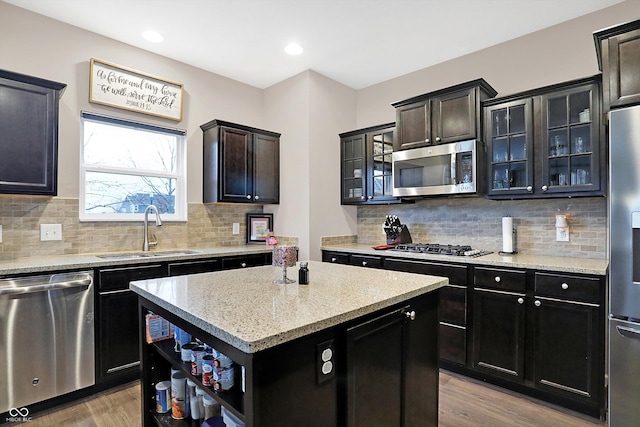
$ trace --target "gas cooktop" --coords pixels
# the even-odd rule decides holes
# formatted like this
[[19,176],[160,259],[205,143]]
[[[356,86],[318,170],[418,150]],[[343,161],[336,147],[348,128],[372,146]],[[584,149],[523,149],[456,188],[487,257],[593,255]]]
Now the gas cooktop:
[[403,244],[399,244],[392,250],[402,252],[434,254],[460,256],[477,257],[493,253],[490,251],[486,251],[474,249],[470,246],[466,245],[447,245],[427,243],[405,243]]

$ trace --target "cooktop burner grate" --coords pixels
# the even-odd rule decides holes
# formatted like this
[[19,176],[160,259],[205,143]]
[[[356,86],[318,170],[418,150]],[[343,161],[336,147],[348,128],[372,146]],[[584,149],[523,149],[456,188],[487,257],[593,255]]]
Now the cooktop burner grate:
[[476,257],[493,253],[490,251],[473,250],[470,245],[451,245],[435,244],[413,243],[407,243],[405,244],[398,244],[393,250],[401,252],[418,253],[463,256]]

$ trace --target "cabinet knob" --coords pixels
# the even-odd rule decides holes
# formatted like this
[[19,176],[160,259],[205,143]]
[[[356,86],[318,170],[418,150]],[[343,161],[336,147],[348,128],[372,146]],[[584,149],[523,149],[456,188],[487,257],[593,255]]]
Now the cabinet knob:
[[416,316],[416,315],[415,311],[408,311],[406,312],[405,313],[405,317],[410,320],[412,321],[415,320]]
[[247,267],[247,265],[244,261],[242,264],[241,262],[241,267],[243,268]]
[[251,195],[247,195],[246,198],[249,200],[251,200],[252,196],[251,198]]
[[426,138],[425,141],[426,143],[430,143],[430,139],[428,138]]
[[362,261],[362,266],[367,266],[367,261]]
[[335,262],[338,260],[334,257],[332,257],[331,260],[331,262]]
[[500,276],[497,276],[494,278],[495,282],[500,282],[501,280]]
[[255,200],[259,200],[259,196],[257,194],[254,198]]
[[371,196],[368,196],[369,201],[370,200],[373,199],[373,196],[369,195]]
[[361,196],[360,199],[362,200],[366,200],[366,197],[365,196]]
[[521,297],[520,298],[519,297],[517,301],[519,304],[523,304],[524,303],[524,299]]
[[534,304],[536,307],[540,307],[541,305],[541,301],[537,300],[534,302]]
[[435,141],[437,142],[441,142],[441,138],[440,137],[436,137]]
[[565,290],[569,288],[568,284],[566,283],[562,283],[561,287]]
[[541,187],[544,192],[546,192],[548,190],[548,186],[546,185],[544,185]]
[[531,186],[527,186],[527,188],[526,188],[528,192],[532,192],[533,191],[533,187]]

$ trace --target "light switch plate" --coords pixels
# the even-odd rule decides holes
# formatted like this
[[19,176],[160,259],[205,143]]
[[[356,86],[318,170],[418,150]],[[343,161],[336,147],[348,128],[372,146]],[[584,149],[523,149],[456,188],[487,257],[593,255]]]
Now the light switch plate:
[[40,229],[40,241],[47,241],[62,240],[62,228],[61,224],[41,224]]
[[235,235],[239,234],[240,232],[240,227],[239,223],[233,223],[233,229],[232,233]]

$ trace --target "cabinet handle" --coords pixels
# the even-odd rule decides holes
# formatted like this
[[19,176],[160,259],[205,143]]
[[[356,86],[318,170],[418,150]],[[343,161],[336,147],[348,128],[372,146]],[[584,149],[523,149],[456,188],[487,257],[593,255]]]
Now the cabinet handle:
[[251,200],[252,196],[251,198],[251,195],[247,195],[246,198],[249,200]]
[[259,196],[257,194],[254,198],[255,200],[259,200]]
[[548,186],[544,185],[541,187],[544,192],[546,192],[548,190]]
[[496,276],[494,279],[496,283],[497,282],[499,283],[501,280],[500,276]]
[[442,141],[441,140],[441,138],[440,137],[436,137],[435,141],[438,142]]
[[362,261],[362,266],[367,266],[367,261]]
[[336,262],[337,260],[337,258],[333,257],[331,258],[331,262]]
[[426,143],[430,143],[430,139],[428,138],[426,138],[425,141]]
[[527,188],[526,188],[528,192],[532,192],[533,191],[533,187],[531,186],[527,186]]
[[247,267],[247,265],[244,261],[242,264],[241,262],[241,267],[243,268]]
[[519,304],[523,304],[524,303],[524,299],[521,297],[520,298],[519,297],[517,301]]
[[565,290],[569,288],[568,284],[566,283],[562,283],[561,287]]
[[541,301],[537,300],[534,302],[534,304],[536,307],[540,307],[541,305]]
[[410,320],[412,321],[415,320],[416,316],[416,315],[415,311],[408,311],[406,312],[405,313],[405,317]]

